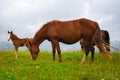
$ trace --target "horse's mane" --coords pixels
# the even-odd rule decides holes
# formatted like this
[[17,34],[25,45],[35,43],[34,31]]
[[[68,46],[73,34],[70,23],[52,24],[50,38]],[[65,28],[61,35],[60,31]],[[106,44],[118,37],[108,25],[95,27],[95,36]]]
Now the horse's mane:
[[48,22],[49,23],[44,24],[36,33],[33,39],[32,38],[32,43],[40,42],[39,41],[39,40],[45,38],[47,33],[46,33],[48,29],[48,26],[46,26],[50,23]]
[[11,35],[13,36],[12,39],[15,39],[13,40],[18,39],[20,38],[14,34]]

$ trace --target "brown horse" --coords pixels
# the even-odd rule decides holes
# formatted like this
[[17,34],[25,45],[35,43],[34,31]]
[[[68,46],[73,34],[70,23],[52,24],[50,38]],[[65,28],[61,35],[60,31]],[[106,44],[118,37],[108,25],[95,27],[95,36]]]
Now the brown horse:
[[29,38],[24,38],[22,39],[18,37],[14,34],[13,34],[12,30],[10,33],[8,30],[8,41],[10,41],[10,39],[11,39],[15,48],[16,60],[18,57],[18,48],[24,46],[26,46],[28,49],[28,42],[32,40]]
[[[108,31],[104,30],[100,30],[100,33],[103,40],[108,46],[105,46],[106,50],[110,52],[110,47],[108,47],[110,44],[110,39]],[[93,45],[91,49],[85,52],[87,52],[87,55],[83,56],[86,57],[82,59],[84,60],[80,61],[82,62],[86,61],[83,59],[87,59],[86,58],[88,55],[90,50],[91,52],[91,63],[94,63],[94,54],[95,50],[94,46],[96,45],[94,41],[93,44]],[[80,40],[81,48],[81,49],[85,51],[84,43],[85,45],[84,39],[82,39]]]
[[[30,46],[29,48],[31,55],[32,59],[35,60],[37,59],[39,50],[39,45],[45,40],[49,40],[51,42],[52,46],[53,60],[55,60],[55,54],[56,50],[57,50],[59,57],[59,62],[62,62],[61,50],[60,49],[59,42],[62,42],[66,44],[72,44],[78,42],[82,38],[86,41],[85,48],[87,49],[92,47],[91,41],[93,41],[93,39],[98,47],[99,45],[99,49],[104,53],[106,53],[107,56],[111,56],[105,51],[107,50],[104,50],[104,47],[102,43],[102,39],[98,36],[100,36],[100,29],[97,23],[93,21],[83,18],[80,19],[68,21],[60,21],[56,20],[46,23],[48,24],[43,25],[43,26],[35,35],[31,42],[29,42]],[[86,55],[86,52],[85,53]]]

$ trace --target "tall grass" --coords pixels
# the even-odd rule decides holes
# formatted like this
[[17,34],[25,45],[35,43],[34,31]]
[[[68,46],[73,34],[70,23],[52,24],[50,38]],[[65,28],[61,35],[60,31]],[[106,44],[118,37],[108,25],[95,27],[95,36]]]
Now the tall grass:
[[90,59],[90,55],[89,55],[87,60],[84,64],[80,64],[80,60],[83,58],[81,57],[85,54],[82,52],[77,51],[69,52],[62,52],[63,61],[62,63],[58,63],[58,54],[56,54],[56,61],[52,61],[52,54],[51,52],[43,51],[39,54],[38,59],[39,60],[35,61],[30,60],[30,53],[26,51],[20,51],[19,53],[19,57],[16,61],[14,51],[0,51],[0,80],[120,80],[120,55],[119,53],[115,53],[111,54],[113,58],[109,59],[105,59],[101,54],[96,53],[95,56],[95,64],[91,64],[89,63]]

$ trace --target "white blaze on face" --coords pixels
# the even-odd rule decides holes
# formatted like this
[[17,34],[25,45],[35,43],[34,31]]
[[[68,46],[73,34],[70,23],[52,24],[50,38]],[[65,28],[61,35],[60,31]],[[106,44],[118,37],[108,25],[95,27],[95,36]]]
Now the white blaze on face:
[[8,42],[10,39],[10,35],[12,34],[8,34]]

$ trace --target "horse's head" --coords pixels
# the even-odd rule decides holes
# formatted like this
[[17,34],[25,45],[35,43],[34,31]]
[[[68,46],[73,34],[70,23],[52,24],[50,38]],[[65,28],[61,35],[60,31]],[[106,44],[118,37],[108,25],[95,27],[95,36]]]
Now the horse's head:
[[8,41],[10,41],[11,37],[12,33],[13,34],[12,30],[10,33],[8,30]]
[[39,51],[39,47],[32,45],[32,44],[29,40],[28,44],[28,48],[31,54],[32,61],[33,60],[37,60],[38,55]]

